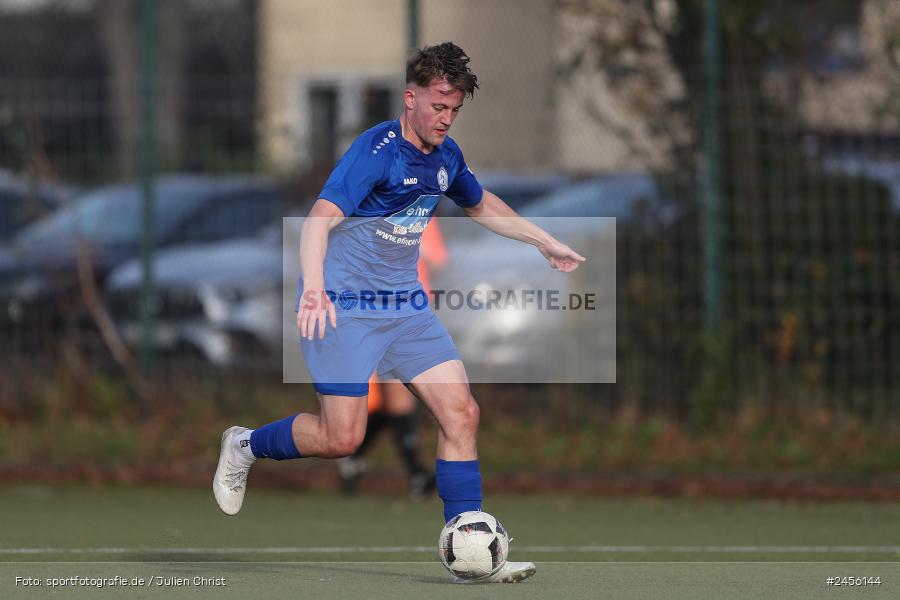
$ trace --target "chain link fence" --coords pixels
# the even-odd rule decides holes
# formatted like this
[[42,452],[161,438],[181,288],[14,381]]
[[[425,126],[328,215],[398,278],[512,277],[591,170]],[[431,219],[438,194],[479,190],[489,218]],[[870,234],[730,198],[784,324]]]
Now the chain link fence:
[[[774,64],[754,72],[733,61],[722,65],[719,120],[721,221],[705,221],[702,188],[704,95],[701,69],[677,69],[651,35],[639,45],[645,52],[591,61],[577,44],[593,35],[584,15],[540,1],[482,3],[422,1],[422,42],[455,39],[466,48],[483,85],[453,127],[472,168],[488,182],[559,176],[540,196],[581,184],[597,206],[625,199],[629,211],[618,216],[617,384],[572,386],[565,394],[575,405],[623,405],[701,419],[744,406],[848,411],[874,421],[898,415],[900,343],[900,127],[851,91],[865,88],[872,98],[890,98],[892,82],[862,62],[824,70],[790,70]],[[267,237],[266,226],[309,205],[346,141],[372,124],[400,114],[402,50],[377,69],[360,57],[358,69],[346,67],[346,57],[312,66],[299,60],[293,76],[271,80],[266,70],[297,48],[271,49],[292,14],[285,4],[234,1],[210,9],[210,3],[190,3],[178,70],[156,77],[158,194],[157,267],[170,274],[196,257],[198,273],[221,270],[269,247],[279,249],[258,259],[276,267],[271,282],[190,283],[190,272],[159,281],[154,306],[160,343],[157,377],[238,375],[248,389],[278,381],[280,338],[267,329],[270,291],[280,300],[280,247]],[[38,52],[31,69],[0,60],[0,166],[4,174],[4,238],[0,333],[5,379],[26,368],[48,368],[74,359],[85,372],[120,372],[139,346],[139,242],[133,210],[138,206],[139,73],[109,59],[107,5],[96,3],[46,3],[37,13],[10,12],[3,47],[29,43],[25,33],[43,32],[36,46],[52,44],[51,33],[82,25],[74,52],[62,59],[73,76],[60,73]],[[720,325],[709,330],[703,287],[710,277],[721,279]],[[703,240],[714,226],[720,234],[720,270],[713,274],[703,266]],[[589,186],[625,174],[633,177],[613,199]],[[86,243],[62,243],[65,224],[73,224]],[[400,21],[377,37],[406,35]],[[94,200],[93,209],[73,210],[81,195]],[[59,223],[18,227],[69,212]],[[537,408],[553,393],[530,392]],[[270,29],[253,25],[265,10]],[[844,115],[821,107],[848,106]],[[402,18],[403,2],[389,8]]]

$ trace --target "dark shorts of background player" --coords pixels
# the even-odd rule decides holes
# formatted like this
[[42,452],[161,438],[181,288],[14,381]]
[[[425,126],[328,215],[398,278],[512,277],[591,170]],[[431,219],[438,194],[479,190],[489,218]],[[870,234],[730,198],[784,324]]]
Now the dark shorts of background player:
[[453,341],[441,322],[431,310],[426,310],[408,317],[390,318],[366,318],[338,316],[337,328],[328,327],[325,338],[301,339],[301,348],[316,391],[324,395],[353,396],[367,396],[369,378],[376,369],[381,379],[398,379],[407,384],[416,376],[437,365],[450,360],[462,360]]

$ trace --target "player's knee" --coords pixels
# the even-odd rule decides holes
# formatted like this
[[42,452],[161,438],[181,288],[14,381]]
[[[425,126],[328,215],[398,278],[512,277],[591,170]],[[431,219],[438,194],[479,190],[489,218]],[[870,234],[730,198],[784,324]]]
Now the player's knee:
[[351,422],[341,424],[335,423],[329,423],[324,432],[326,439],[326,446],[323,458],[339,458],[352,455],[362,443],[365,433],[365,422],[358,424]]
[[474,398],[470,395],[463,409],[464,415],[464,422],[467,428],[474,430],[477,430],[480,420],[480,408]]
[[480,409],[476,401],[470,394],[466,394],[466,396],[453,403],[449,422],[450,429],[465,435],[474,434],[478,427],[480,419]]
[[353,432],[344,432],[330,436],[328,442],[328,457],[333,458],[339,458],[352,455],[358,448],[362,441],[362,435],[358,435]]

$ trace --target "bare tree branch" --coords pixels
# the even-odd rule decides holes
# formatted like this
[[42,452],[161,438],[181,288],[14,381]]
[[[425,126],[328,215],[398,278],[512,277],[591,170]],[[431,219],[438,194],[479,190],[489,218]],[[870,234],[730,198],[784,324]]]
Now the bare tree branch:
[[147,407],[149,398],[149,387],[142,376],[132,355],[119,335],[114,323],[98,292],[94,276],[92,263],[88,250],[83,244],[79,244],[76,251],[78,278],[83,300],[88,311],[94,323],[97,327],[107,348],[116,362],[123,370],[128,380],[137,392],[143,405]]

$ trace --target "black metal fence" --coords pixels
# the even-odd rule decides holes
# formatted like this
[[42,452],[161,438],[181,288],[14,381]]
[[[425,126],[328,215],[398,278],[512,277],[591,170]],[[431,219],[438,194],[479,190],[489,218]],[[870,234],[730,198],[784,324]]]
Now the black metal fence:
[[[720,85],[720,221],[705,221],[700,174],[704,162],[702,73],[678,77],[666,103],[622,115],[613,88],[607,114],[590,110],[554,131],[547,162],[523,167],[519,154],[505,163],[502,153],[491,159],[515,179],[550,172],[562,178],[557,186],[623,172],[644,174],[658,186],[659,198],[630,197],[635,218],[621,221],[618,231],[618,384],[579,388],[586,402],[629,402],[650,410],[700,417],[744,405],[846,410],[875,420],[900,414],[900,277],[900,129],[891,121],[855,117],[867,111],[852,101],[853,80],[866,89],[888,84],[864,66],[806,77],[820,83],[815,92],[796,97],[785,72],[774,68],[757,79],[726,63]],[[10,232],[0,256],[0,345],[6,367],[59,362],[70,338],[96,369],[119,369],[123,348],[138,346],[136,268],[137,239],[124,233],[134,217],[124,207],[136,188],[102,188],[110,182],[133,178],[137,138],[117,96],[137,97],[137,78],[114,80],[103,74],[73,78],[0,72],[0,166],[10,174],[0,194],[19,199],[2,208]],[[225,244],[212,252],[237,257],[251,251],[233,242],[254,237],[266,248],[265,225],[291,209],[308,206],[328,171],[316,151],[273,162],[270,136],[282,136],[295,148],[325,125],[315,121],[286,132],[263,126],[269,99],[256,78],[224,69],[222,73],[156,81],[158,97],[176,100],[161,104],[160,172],[192,175],[159,179],[158,201],[181,207],[159,212],[157,258],[190,245]],[[255,287],[238,279],[212,286],[184,280],[153,297],[162,364],[203,364],[204,373],[246,362],[248,381],[278,380],[279,357],[259,331],[229,322],[237,310],[264,310],[267,293],[280,294],[280,279]],[[376,113],[360,108],[352,131],[340,130],[341,87],[326,108],[309,108],[323,97],[321,85],[291,92],[308,95],[301,121],[327,116],[342,138],[365,128]],[[75,211],[61,224],[11,229],[76,205],[81,194],[95,198],[96,210]],[[704,285],[713,276],[722,284],[718,327],[709,328]],[[703,261],[703,238],[716,228],[721,267],[713,273]],[[398,80],[362,95],[399,110]],[[552,95],[573,82],[557,72],[537,92],[523,79],[521,93]],[[461,130],[463,148],[488,145],[504,132]],[[64,224],[84,233],[81,243],[65,241]],[[843,102],[855,108],[846,118],[827,109]],[[495,111],[489,96],[466,111]],[[203,203],[212,197],[228,210],[220,213]],[[198,205],[182,214],[181,196]],[[167,257],[174,262],[190,260],[190,252]],[[292,82],[266,94],[286,94]],[[596,156],[608,147],[616,159]],[[573,149],[589,159],[569,160]],[[611,83],[599,68],[597,81]],[[612,145],[596,144],[599,134]],[[103,206],[105,195],[119,199]],[[666,128],[655,126],[668,115]]]

